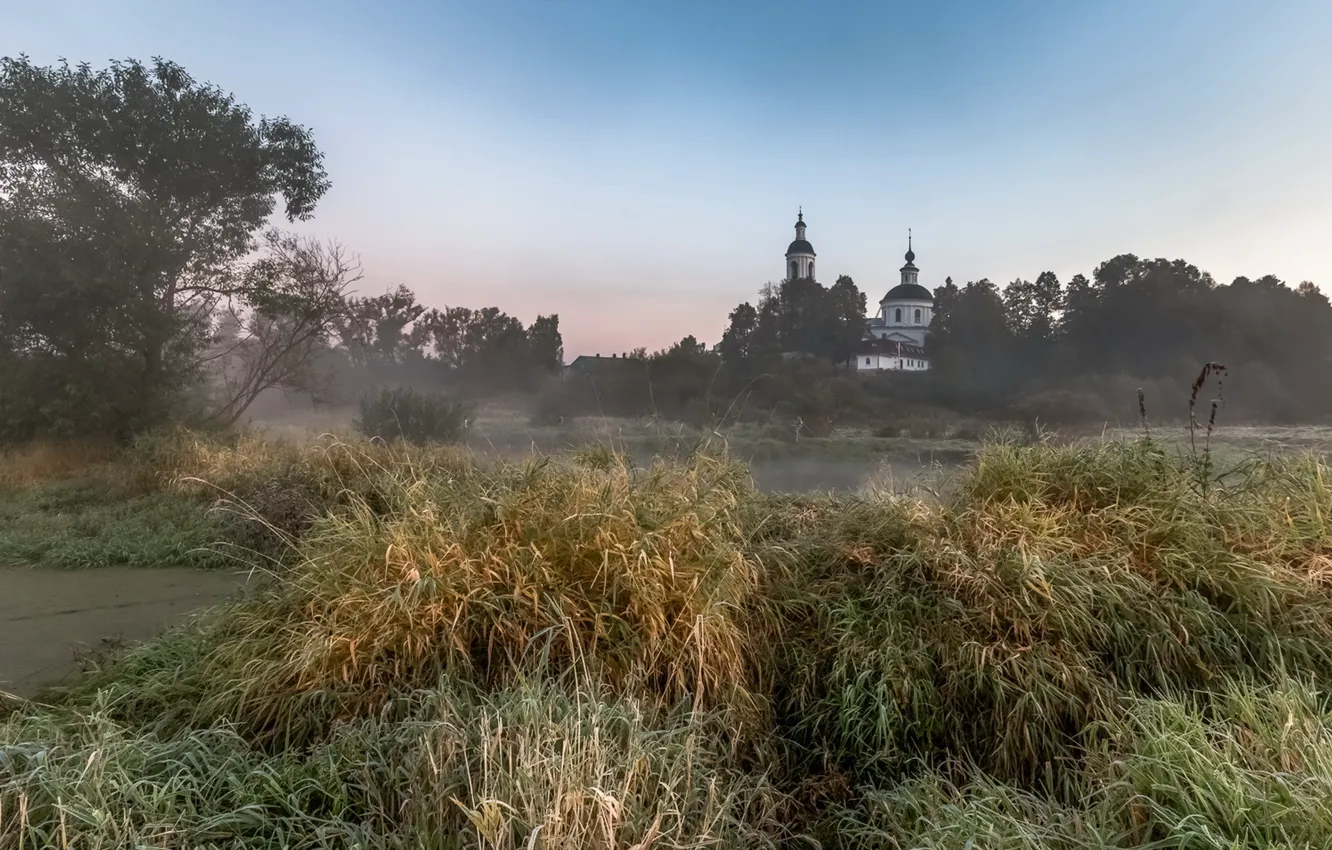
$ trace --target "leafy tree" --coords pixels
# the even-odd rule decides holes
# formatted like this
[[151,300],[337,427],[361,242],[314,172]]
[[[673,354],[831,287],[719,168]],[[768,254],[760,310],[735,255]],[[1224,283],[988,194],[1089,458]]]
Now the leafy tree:
[[562,336],[559,327],[559,315],[553,314],[548,316],[540,316],[527,328],[528,344],[532,363],[537,369],[556,374],[564,365],[564,352]]
[[752,349],[759,322],[759,314],[751,304],[746,302],[739,305],[730,313],[728,325],[718,345],[718,353],[728,368],[737,371],[743,371],[755,357],[755,353]]
[[1048,340],[1053,338],[1058,312],[1062,306],[1062,289],[1057,277],[1052,271],[1040,273],[1035,282],[1020,279],[1012,282],[1005,289],[1003,294],[1004,306],[1009,328],[1015,337],[1023,337],[1035,340]]
[[987,279],[969,283],[961,289],[944,289],[935,293],[935,311],[929,339],[934,368],[942,381],[949,385],[954,395],[971,399],[973,403],[990,404],[1010,394],[1019,376],[1009,359],[1012,350],[1011,339],[1003,300],[996,286]]
[[953,315],[961,290],[953,283],[951,278],[946,278],[945,283],[934,291],[934,307],[929,332],[926,338],[926,347],[933,357],[938,355],[941,344],[945,351],[948,347],[946,343],[952,335]]
[[[1,345],[12,368],[32,371],[51,387],[72,387],[77,406],[89,411],[83,425],[128,433],[164,419],[184,392],[202,379],[216,311],[228,305],[262,311],[279,303],[287,313],[302,289],[288,276],[251,273],[241,261],[258,246],[256,238],[282,197],[288,221],[306,220],[330,185],[310,131],[284,118],[254,120],[249,109],[215,87],[197,83],[179,66],[166,60],[117,62],[98,72],[87,65],[39,67],[24,57],[0,59],[0,316]],[[29,425],[34,428],[60,427],[62,400],[49,391]]]
[[825,315],[826,347],[823,353],[834,363],[844,363],[854,355],[857,344],[863,339],[865,333],[866,297],[858,288],[851,276],[841,275],[827,293]]
[[[428,311],[420,320],[432,342],[435,355],[453,380],[476,386],[484,384],[493,388],[530,389],[537,369],[527,330],[519,320],[491,306],[477,310],[459,307]],[[547,320],[544,344],[548,347],[543,356],[549,366],[556,353],[548,349],[557,342],[558,329]]]
[[826,295],[828,291],[815,280],[808,278],[784,280],[778,288],[775,297],[777,332],[783,352],[794,352],[817,355],[825,353],[829,347]]
[[393,290],[378,296],[349,299],[347,311],[337,319],[337,332],[340,344],[347,352],[353,363],[359,366],[383,366],[403,363],[419,354],[426,341],[427,330],[417,322],[426,311],[426,307],[417,302],[415,294],[405,286],[400,285]]
[[1024,374],[1033,375],[1044,370],[1046,362],[1054,351],[1058,313],[1062,305],[1062,290],[1057,275],[1047,271],[1038,276],[1035,282],[1018,279],[1009,284],[1002,293],[1009,332],[1013,341],[1013,366]]

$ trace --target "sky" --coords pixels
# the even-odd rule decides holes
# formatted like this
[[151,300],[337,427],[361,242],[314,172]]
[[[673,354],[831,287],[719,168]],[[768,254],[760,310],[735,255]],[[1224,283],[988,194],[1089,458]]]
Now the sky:
[[999,284],[1053,270],[1064,280],[1120,253],[1188,260],[1226,283],[1239,275],[1313,281],[1332,294],[1332,4],[1325,0],[917,0],[909,3],[764,0],[492,0],[417,2],[182,2],[178,0],[0,0],[0,55],[26,54],[38,63],[167,57],[264,115],[284,115],[313,129],[333,184],[304,230],[339,241],[361,256],[367,296],[405,283],[429,306],[497,307],[530,323],[538,314],[559,314],[567,356],[665,347],[687,334],[715,344],[732,309],[784,274],[783,256],[802,206],[823,283],[850,274],[874,305],[896,281],[910,227],[923,285],[988,278]]

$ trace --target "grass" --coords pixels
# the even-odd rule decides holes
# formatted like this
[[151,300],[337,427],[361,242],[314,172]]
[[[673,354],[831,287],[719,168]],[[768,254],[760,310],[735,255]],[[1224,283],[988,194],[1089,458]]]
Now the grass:
[[64,569],[80,569],[114,566],[154,567],[183,566],[210,568],[226,566],[230,560],[213,546],[221,533],[219,518],[209,513],[207,505],[160,492],[138,493],[121,487],[114,482],[94,477],[58,479],[17,489],[0,489],[0,567],[45,566]]
[[685,847],[966,848],[1324,848],[1332,836],[1332,489],[1318,453],[1258,456],[1229,475],[1205,479],[1170,445],[1154,440],[987,445],[946,494],[926,501],[872,488],[856,494],[759,494],[737,463],[711,450],[641,466],[607,447],[523,460],[494,460],[451,449],[206,439],[178,434],[140,445],[123,464],[158,497],[198,506],[223,489],[249,505],[270,481],[302,494],[318,516],[276,539],[274,579],[241,600],[199,615],[154,642],[131,648],[35,703],[15,703],[0,724],[0,846],[83,846],[618,848]]
[[114,447],[102,442],[85,440],[60,442],[47,440],[14,447],[0,447],[0,490],[19,488],[78,475],[106,463],[115,456]]

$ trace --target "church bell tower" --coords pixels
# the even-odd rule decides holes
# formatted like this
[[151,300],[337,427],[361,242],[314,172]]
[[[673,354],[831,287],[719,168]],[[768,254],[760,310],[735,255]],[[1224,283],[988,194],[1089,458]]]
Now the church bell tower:
[[800,279],[815,279],[815,252],[811,244],[806,238],[806,225],[803,219],[803,209],[798,211],[798,218],[795,225],[796,237],[790,244],[785,256],[786,262],[785,278],[789,280]]

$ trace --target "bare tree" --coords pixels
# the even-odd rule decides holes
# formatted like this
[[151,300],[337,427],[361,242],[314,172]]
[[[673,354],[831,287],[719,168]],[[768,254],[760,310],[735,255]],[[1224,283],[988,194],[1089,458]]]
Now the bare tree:
[[205,360],[214,379],[215,399],[201,424],[226,427],[235,424],[262,393],[273,388],[318,397],[326,390],[326,378],[319,375],[318,361],[336,327],[347,311],[349,288],[361,279],[360,265],[340,244],[269,230],[263,238],[266,255],[245,270],[245,300],[227,299],[218,311],[216,344]]

